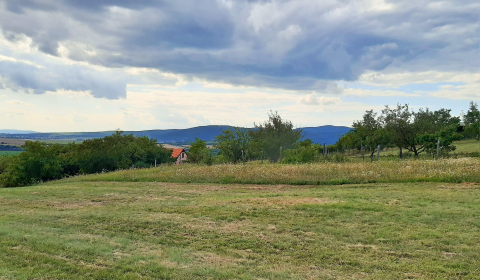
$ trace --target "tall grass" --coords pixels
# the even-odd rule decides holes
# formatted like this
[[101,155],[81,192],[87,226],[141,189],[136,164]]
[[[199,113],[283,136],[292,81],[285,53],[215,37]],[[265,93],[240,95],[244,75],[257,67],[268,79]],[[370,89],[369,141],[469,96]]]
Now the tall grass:
[[124,170],[115,172],[73,177],[66,180],[73,181],[135,181],[154,182],[219,183],[273,184],[345,184],[383,182],[480,182],[480,159],[472,158],[462,158],[460,159],[424,160],[384,161],[353,163],[319,163],[292,165],[280,164],[243,164],[233,165],[229,164],[208,166],[188,164],[177,166],[162,166],[157,168]]

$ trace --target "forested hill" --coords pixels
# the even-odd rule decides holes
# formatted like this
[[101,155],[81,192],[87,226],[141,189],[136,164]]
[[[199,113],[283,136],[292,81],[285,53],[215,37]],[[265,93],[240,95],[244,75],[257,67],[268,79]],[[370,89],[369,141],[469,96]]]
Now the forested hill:
[[[185,129],[148,130],[144,131],[125,131],[125,133],[137,136],[147,136],[156,140],[160,143],[182,143],[187,144],[192,141],[197,137],[208,142],[213,141],[214,137],[221,134],[222,130],[233,127],[229,126],[213,125],[208,126],[202,126]],[[62,140],[81,141],[86,139],[101,138],[112,134],[115,131],[93,132],[54,133],[3,133],[0,129],[0,138],[34,139],[37,140]],[[348,132],[350,128],[342,126],[321,126],[317,127],[307,127],[303,128],[303,139],[310,138],[315,143],[331,145],[337,142],[340,136]]]
[[306,127],[302,128],[303,132],[304,139],[312,139],[314,143],[330,145],[334,144],[338,141],[341,136],[345,134],[351,130],[351,128],[343,126],[334,126],[326,125],[328,126],[310,127]]

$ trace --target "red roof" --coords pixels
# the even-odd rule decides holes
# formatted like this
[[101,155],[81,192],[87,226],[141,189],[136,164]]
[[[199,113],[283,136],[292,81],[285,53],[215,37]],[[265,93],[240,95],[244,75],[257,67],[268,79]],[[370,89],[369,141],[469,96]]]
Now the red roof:
[[172,155],[171,157],[173,158],[177,158],[183,151],[184,153],[184,149],[171,149],[173,150]]

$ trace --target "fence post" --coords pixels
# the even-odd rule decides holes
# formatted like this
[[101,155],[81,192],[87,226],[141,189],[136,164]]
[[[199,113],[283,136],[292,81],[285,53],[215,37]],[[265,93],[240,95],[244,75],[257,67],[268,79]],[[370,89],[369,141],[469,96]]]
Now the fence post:
[[279,161],[281,161],[282,157],[282,146],[280,146],[280,154]]
[[361,148],[361,154],[363,162],[364,162],[364,148],[362,143]]
[[380,150],[381,146],[379,145],[378,144],[377,151],[377,161],[379,158]]
[[437,160],[439,158],[440,144],[440,138],[437,142]]
[[326,145],[324,142],[323,149],[324,159],[326,159]]
[[155,158],[155,167],[157,167],[157,160]]

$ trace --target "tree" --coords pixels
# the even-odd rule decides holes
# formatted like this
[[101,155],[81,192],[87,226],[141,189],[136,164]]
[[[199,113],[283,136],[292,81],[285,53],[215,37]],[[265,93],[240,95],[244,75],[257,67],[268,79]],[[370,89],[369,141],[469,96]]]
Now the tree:
[[320,145],[312,143],[314,142],[310,139],[305,140],[297,143],[296,148],[292,149],[287,149],[284,153],[284,158],[281,160],[286,163],[306,163],[315,161],[319,153]]
[[453,141],[459,140],[463,138],[460,134],[456,132],[456,127],[450,126],[434,133],[427,133],[421,134],[417,136],[417,142],[425,147],[425,151],[431,155],[435,155],[437,151],[437,144],[440,139],[440,146],[439,144],[440,153],[444,155],[451,151],[453,151],[457,148],[453,145],[452,146]]
[[480,112],[478,108],[478,105],[472,101],[470,103],[469,111],[468,109],[467,114],[463,115],[463,121],[465,125],[465,135],[468,137],[476,137],[477,141],[479,141],[480,139]]
[[[437,138],[436,133],[443,133],[446,138],[448,133],[454,133],[459,124],[459,118],[450,116],[450,110],[442,109],[435,111],[430,111],[428,108],[424,110],[420,109],[418,112],[410,111],[408,104],[402,105],[398,104],[396,109],[391,109],[387,106],[382,112],[382,119],[386,130],[390,135],[392,143],[400,149],[400,157],[402,157],[402,148],[414,153],[415,157],[429,149],[431,139],[432,138],[418,137],[427,134],[433,135]],[[449,135],[454,138],[457,136]],[[430,139],[429,142],[425,139]]]
[[53,180],[80,173],[92,173],[137,167],[148,167],[154,164],[155,160],[159,163],[171,161],[170,157],[171,152],[158,145],[156,140],[145,137],[135,137],[131,134],[125,136],[120,130],[112,135],[99,139],[86,140],[81,144],[75,144],[61,145],[27,141],[23,147],[25,151],[15,157],[6,165],[0,166],[3,171],[0,177],[2,185],[10,187],[25,185],[43,181]]
[[379,145],[384,146],[389,145],[390,141],[390,133],[383,127],[383,123],[381,118],[376,118],[377,114],[372,111],[372,110],[366,111],[361,121],[355,121],[352,126],[354,131],[352,133],[357,135],[357,146],[360,145],[365,147],[365,150],[370,152],[370,156],[373,160],[374,153],[376,152]]
[[113,171],[119,169],[125,169],[133,167],[138,167],[142,168],[151,166],[155,164],[155,160],[159,163],[172,161],[171,157],[171,151],[164,148],[158,145],[156,140],[145,137],[136,137],[132,134],[127,135],[120,131],[116,131],[113,135],[100,138],[86,140],[78,146],[76,155],[80,169],[80,173],[93,173],[105,171]]
[[195,141],[190,143],[190,147],[188,152],[187,153],[187,161],[193,163],[202,163],[211,164],[212,160],[212,157],[209,150],[206,145],[206,142],[196,137],[195,136]]
[[277,112],[273,113],[271,110],[268,115],[269,119],[263,123],[258,125],[254,123],[255,127],[251,132],[253,139],[259,143],[263,153],[272,162],[277,162],[281,155],[281,149],[286,149],[291,147],[296,142],[301,139],[302,130],[298,129],[295,129],[291,121],[283,120]]
[[244,128],[238,128],[238,127],[232,130],[228,129],[221,132],[223,133],[215,137],[215,142],[214,146],[219,149],[221,154],[230,162],[236,163],[240,161],[244,162],[248,160],[253,158],[258,155],[258,146],[255,142],[249,130]]
[[58,156],[66,153],[71,146],[65,146],[58,144],[49,144],[38,142],[27,141],[22,147],[26,150],[13,159],[4,171],[2,175],[2,184],[7,187],[13,187],[21,185],[27,185],[39,182],[57,179],[64,177],[64,172],[62,158]]

